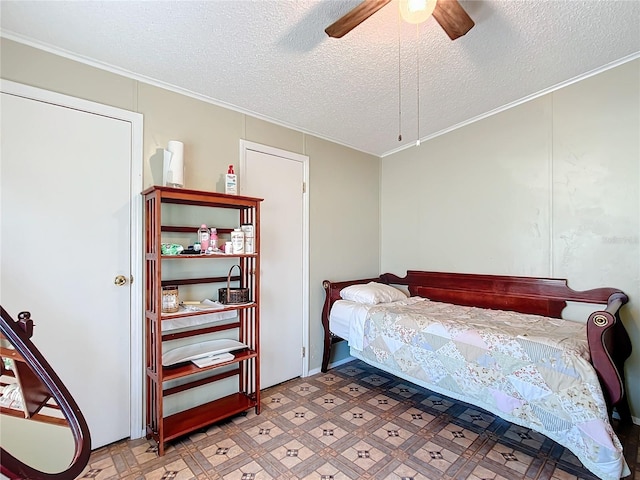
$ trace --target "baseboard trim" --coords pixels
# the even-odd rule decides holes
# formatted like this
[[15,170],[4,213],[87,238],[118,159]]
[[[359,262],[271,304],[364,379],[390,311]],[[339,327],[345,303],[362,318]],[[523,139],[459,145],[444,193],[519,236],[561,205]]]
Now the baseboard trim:
[[[354,360],[356,360],[356,358],[351,356],[348,356],[347,358],[341,359],[329,364],[328,367],[329,369],[334,368]],[[308,375],[309,376],[315,375],[316,374],[321,373],[321,368],[319,367],[309,370]]]
[[[639,417],[631,416],[632,423],[636,425],[640,425],[640,419]],[[620,416],[617,410],[614,410],[611,416],[612,416],[613,419],[620,420]]]

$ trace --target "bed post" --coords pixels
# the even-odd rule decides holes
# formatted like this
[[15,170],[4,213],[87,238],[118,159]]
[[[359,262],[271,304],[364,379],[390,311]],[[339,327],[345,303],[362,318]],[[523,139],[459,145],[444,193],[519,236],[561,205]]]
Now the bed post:
[[625,392],[624,363],[630,355],[632,350],[631,341],[619,315],[619,308],[628,301],[628,297],[622,292],[616,292],[609,296],[606,310],[593,312],[588,318],[587,333],[592,363],[600,379],[610,415],[615,407],[623,424],[630,424],[632,420]]
[[329,326],[329,316],[331,303],[331,296],[330,292],[331,286],[331,282],[326,279],[323,283],[323,287],[325,291],[325,299],[322,312],[322,322],[324,334],[323,353],[321,369],[321,372],[327,372],[330,358],[330,354],[332,342],[332,335]]

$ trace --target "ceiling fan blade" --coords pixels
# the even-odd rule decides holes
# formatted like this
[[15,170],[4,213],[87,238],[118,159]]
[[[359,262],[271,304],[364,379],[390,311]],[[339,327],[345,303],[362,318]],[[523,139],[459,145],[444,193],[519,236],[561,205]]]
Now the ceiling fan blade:
[[475,24],[457,0],[437,0],[436,7],[432,15],[445,31],[450,38],[454,40],[466,34]]
[[328,36],[335,38],[340,38],[357,26],[391,1],[392,0],[366,0],[325,29]]

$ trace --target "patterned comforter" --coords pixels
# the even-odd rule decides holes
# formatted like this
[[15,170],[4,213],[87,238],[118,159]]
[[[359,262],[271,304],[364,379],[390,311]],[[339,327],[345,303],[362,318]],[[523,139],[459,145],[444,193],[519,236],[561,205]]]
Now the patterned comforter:
[[363,338],[349,338],[354,355],[435,391],[483,408],[513,423],[538,431],[571,450],[589,470],[604,480],[616,480],[630,473],[623,456],[622,447],[609,422],[605,401],[596,373],[589,361],[589,353],[584,324],[560,319],[440,303],[413,296],[407,300],[369,307],[361,329]]

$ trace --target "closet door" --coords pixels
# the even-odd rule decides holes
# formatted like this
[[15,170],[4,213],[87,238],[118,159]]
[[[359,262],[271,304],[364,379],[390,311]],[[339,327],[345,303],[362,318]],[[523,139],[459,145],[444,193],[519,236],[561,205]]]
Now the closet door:
[[307,157],[270,147],[244,142],[244,160],[239,182],[242,194],[265,199],[261,206],[261,269],[260,332],[261,352],[261,387],[265,388],[305,374],[303,365],[307,360],[303,356],[304,337],[308,323],[308,266],[307,231],[304,182]]
[[[9,94],[3,92],[1,100],[0,263],[0,302],[15,318],[22,309],[30,311],[35,322],[33,342],[44,355],[75,398],[89,425],[93,449],[130,436],[131,383],[130,350],[131,253],[130,244],[131,124],[125,121]],[[116,277],[125,282],[116,286]]]

